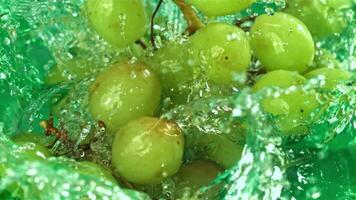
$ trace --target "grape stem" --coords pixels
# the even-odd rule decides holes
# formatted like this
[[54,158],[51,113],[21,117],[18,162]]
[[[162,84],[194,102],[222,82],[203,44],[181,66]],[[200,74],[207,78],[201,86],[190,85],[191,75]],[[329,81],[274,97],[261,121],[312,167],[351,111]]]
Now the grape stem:
[[155,44],[154,31],[154,21],[155,17],[157,14],[163,2],[163,0],[160,0],[157,5],[154,11],[152,16],[151,17],[150,37],[151,43],[154,49],[157,49],[156,42]]
[[[78,144],[77,145],[78,141],[69,139],[68,134],[64,127],[63,123],[60,124],[60,128],[56,128],[54,125],[53,118],[51,115],[50,118],[41,122],[40,121],[40,126],[44,129],[46,137],[47,136],[52,136],[52,135],[56,136],[55,140],[48,145],[46,145],[46,147],[52,149],[54,152],[55,157],[56,156],[65,156],[70,157],[77,160],[82,159],[85,154],[87,158],[96,153],[91,148],[91,144],[97,141],[98,139],[96,136],[92,137],[89,142],[89,144]],[[98,121],[98,128],[99,128],[101,132],[105,132],[106,126],[104,122],[100,121]],[[57,142],[61,140],[61,144],[60,142],[61,147],[60,149],[56,148],[57,149],[53,150],[53,148],[57,143]],[[63,150],[68,150],[66,151]]]
[[141,48],[145,50],[146,48],[147,50],[147,46],[146,43],[142,40],[140,39],[135,42],[135,43],[141,46]]
[[52,146],[60,139],[64,140],[62,141],[66,141],[68,140],[68,136],[67,132],[62,129],[63,130],[60,130],[54,127],[53,117],[51,115],[49,119],[50,120],[45,120],[40,122],[40,126],[44,129],[45,133],[46,136],[55,135],[56,137],[56,139],[52,145]]
[[247,84],[249,86],[253,86],[255,83],[254,77],[258,77],[259,76],[267,73],[266,69],[262,67],[255,69],[251,69],[247,71],[247,82],[244,84]]
[[189,34],[190,35],[194,34],[196,31],[202,27],[203,27],[203,24],[199,18],[196,13],[191,6],[192,5],[187,4],[184,0],[174,0],[174,1],[178,6],[181,10],[187,22],[188,26],[187,31]]
[[[133,186],[135,185],[133,185],[129,182],[125,180],[125,179],[120,176],[116,174],[112,174],[115,178],[115,179],[120,181],[125,187],[130,189],[139,190]],[[114,169],[111,169],[111,171],[114,171]]]

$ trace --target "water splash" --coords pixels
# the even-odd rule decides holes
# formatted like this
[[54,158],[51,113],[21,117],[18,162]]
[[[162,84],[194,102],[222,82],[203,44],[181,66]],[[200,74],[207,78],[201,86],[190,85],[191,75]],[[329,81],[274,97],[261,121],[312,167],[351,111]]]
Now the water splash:
[[[58,114],[54,121],[64,123],[64,129],[69,130],[70,137],[75,139],[74,151],[68,156],[79,160],[84,157],[80,144],[85,144],[87,139],[93,136],[101,139],[91,144],[90,159],[110,167],[110,137],[103,137],[103,133],[99,126],[91,117],[87,109],[87,88],[91,82],[93,76],[121,56],[132,55],[132,48],[122,49],[115,49],[99,38],[95,32],[90,28],[82,10],[83,0],[57,1],[0,0],[0,102],[2,106],[0,110],[0,165],[6,162],[6,176],[0,182],[0,197],[7,200],[9,193],[5,190],[16,182],[26,199],[80,199],[84,197],[91,199],[144,199],[149,198],[139,193],[125,190],[102,179],[73,172],[71,166],[75,165],[74,159],[54,158],[44,162],[39,161],[33,162],[27,161],[15,154],[15,147],[8,138],[16,133],[30,131],[36,133],[42,132],[38,125],[41,120],[49,118],[51,113],[57,110]],[[164,117],[176,120],[185,132],[188,146],[194,148],[197,135],[205,134],[224,135],[231,141],[244,147],[241,159],[234,167],[220,175],[212,184],[223,185],[218,199],[324,199],[328,189],[333,188],[336,182],[331,177],[340,175],[344,180],[336,180],[340,187],[332,191],[337,199],[355,199],[355,179],[349,175],[354,174],[355,154],[346,147],[354,148],[356,123],[355,118],[356,92],[354,84],[344,85],[329,94],[331,103],[324,112],[314,114],[319,116],[318,120],[309,124],[310,130],[309,135],[288,140],[284,139],[273,125],[273,118],[265,114],[258,103],[265,97],[265,93],[254,93],[248,89],[234,91],[232,96],[220,92],[215,95],[220,90],[202,81],[196,83],[191,92],[189,103],[165,112]],[[336,36],[317,43],[318,48],[325,48],[334,52],[344,68],[352,72],[355,80],[355,27],[351,24],[341,35],[341,40]],[[155,31],[157,41],[168,39],[176,39],[185,29],[186,25],[181,14],[172,2],[166,1],[161,10]],[[55,66],[63,65],[74,59],[88,59],[95,69],[88,78],[80,80],[74,79],[70,73],[65,75],[65,81],[54,85],[45,84],[47,72]],[[252,8],[233,16],[222,17],[215,20],[232,23],[250,16],[256,16],[262,13],[271,13],[284,8],[285,1],[257,1]],[[167,179],[162,185],[152,188],[153,192],[160,193],[166,199],[174,198],[172,180]],[[325,174],[324,165],[335,169],[339,165],[343,171],[338,174]],[[52,149],[60,155],[67,147],[58,142]],[[185,160],[191,160],[198,156],[188,148]],[[352,8],[347,15],[350,19],[350,23],[354,23],[355,18]],[[206,187],[199,191],[197,195],[205,194],[211,187]],[[152,10],[156,2],[147,1],[147,6]],[[236,137],[236,132],[243,132],[243,137]],[[246,21],[243,27],[248,27],[252,24]],[[66,95],[64,103],[59,102]]]

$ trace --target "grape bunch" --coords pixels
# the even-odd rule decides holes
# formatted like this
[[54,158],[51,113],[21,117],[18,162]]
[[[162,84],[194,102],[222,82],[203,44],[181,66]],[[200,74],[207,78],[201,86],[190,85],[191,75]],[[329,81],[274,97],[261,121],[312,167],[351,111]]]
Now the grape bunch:
[[[277,12],[246,18],[250,26],[241,28],[241,23],[232,24],[213,21],[216,17],[235,14],[252,6],[255,0],[172,0],[178,5],[187,21],[187,29],[177,40],[162,39],[161,46],[157,46],[154,35],[149,35],[149,16],[156,16],[151,14],[142,0],[86,0],[84,9],[90,25],[103,40],[116,49],[129,48],[142,48],[140,55],[134,54],[129,57],[119,58],[103,70],[96,70],[89,60],[81,58],[53,68],[48,75],[47,84],[53,84],[65,81],[68,72],[78,80],[87,77],[94,78],[88,91],[89,111],[93,119],[103,124],[106,133],[112,137],[111,170],[92,162],[80,161],[74,169],[79,173],[99,176],[123,187],[133,189],[149,185],[153,186],[171,178],[176,185],[176,199],[190,198],[200,187],[208,185],[219,173],[234,166],[240,159],[243,149],[243,144],[233,141],[223,133],[219,135],[205,134],[202,129],[194,142],[200,150],[200,157],[192,160],[185,153],[186,135],[195,133],[187,133],[175,120],[163,118],[166,100],[170,102],[169,109],[189,104],[198,93],[192,89],[196,83],[203,82],[216,90],[211,90],[211,95],[216,96],[235,93],[245,88],[251,88],[253,93],[266,93],[260,104],[266,114],[271,116],[282,138],[299,137],[308,134],[310,121],[315,111],[320,107],[320,97],[327,98],[324,93],[331,92],[351,78],[351,73],[343,69],[330,50],[317,48],[316,42],[340,33],[347,26],[342,12],[351,6],[351,0],[325,0],[288,0],[285,8]],[[13,138],[21,154],[25,154],[27,159],[46,159],[53,156],[40,139],[32,138],[28,136]],[[322,83],[317,88],[306,87],[309,81],[322,79]],[[212,199],[218,192],[212,190],[207,198]],[[200,15],[212,20],[202,21]],[[259,73],[251,74],[256,68]],[[0,176],[3,172],[3,166],[0,170]]]

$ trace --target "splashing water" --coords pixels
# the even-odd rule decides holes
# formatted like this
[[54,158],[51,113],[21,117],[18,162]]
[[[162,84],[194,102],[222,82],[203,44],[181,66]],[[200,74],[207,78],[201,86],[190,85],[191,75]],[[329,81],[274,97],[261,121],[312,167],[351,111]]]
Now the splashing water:
[[[111,136],[106,136],[88,111],[88,89],[93,76],[118,58],[139,54],[129,47],[124,49],[114,49],[99,37],[89,26],[82,7],[84,0],[72,0],[58,1],[0,0],[0,165],[6,165],[6,176],[0,180],[0,199],[9,199],[8,188],[15,183],[21,188],[24,199],[149,199],[146,195],[121,188],[97,177],[77,173],[72,170],[76,160],[86,158],[110,167]],[[253,93],[249,88],[226,93],[214,95],[219,89],[199,81],[191,89],[191,102],[172,109],[164,109],[163,117],[177,121],[185,133],[187,142],[186,160],[193,160],[196,156],[192,151],[195,147],[195,141],[198,134],[226,135],[231,141],[244,146],[241,159],[233,167],[217,177],[210,185],[199,190],[196,195],[201,195],[210,190],[213,185],[223,185],[217,199],[346,199],[356,199],[356,123],[355,119],[356,101],[356,90],[354,84],[345,83],[327,94],[331,97],[328,102],[320,100],[328,108],[315,111],[313,119],[307,124],[311,131],[307,136],[288,139],[282,138],[277,129],[272,122],[273,118],[263,112],[259,103],[270,91]],[[44,119],[48,119],[52,112],[57,112],[54,123],[62,123],[63,127],[76,142],[71,147],[58,142],[51,149],[58,155],[62,155],[71,150],[66,158],[60,157],[52,158],[47,161],[28,161],[16,153],[16,147],[8,138],[17,133],[40,133],[44,131],[37,125]],[[353,73],[352,82],[356,80],[355,39],[355,16],[351,9],[347,15],[350,19],[350,24],[339,37],[331,37],[316,44],[319,47],[330,49],[342,62],[343,68]],[[182,15],[176,6],[168,0],[161,8],[155,29],[157,43],[164,39],[174,39],[185,30],[186,24]],[[54,67],[69,63],[74,58],[89,61],[95,70],[90,72],[91,76],[78,80],[68,72],[61,83],[49,86],[45,84],[48,71]],[[272,13],[283,8],[286,2],[266,0],[257,2],[251,8],[236,15],[217,18],[217,21],[231,22],[251,16],[256,16],[262,13]],[[173,190],[174,184],[168,179],[152,190]],[[163,192],[162,199],[174,199],[174,193]],[[152,10],[158,1],[146,1],[147,8]],[[317,88],[316,81],[311,81],[304,89]],[[244,129],[243,142],[234,134]],[[90,141],[91,152],[84,151],[82,147]]]

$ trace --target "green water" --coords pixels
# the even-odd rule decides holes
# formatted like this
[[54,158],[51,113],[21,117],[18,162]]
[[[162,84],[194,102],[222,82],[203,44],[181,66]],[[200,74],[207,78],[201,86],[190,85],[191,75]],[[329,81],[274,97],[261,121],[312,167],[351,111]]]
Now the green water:
[[[98,197],[110,199],[143,199],[148,198],[140,193],[128,192],[119,187],[97,177],[86,176],[73,172],[70,167],[76,162],[72,159],[54,158],[47,162],[41,161],[31,162],[16,156],[15,147],[7,138],[17,133],[30,132],[42,135],[43,131],[38,125],[41,120],[48,119],[54,107],[64,95],[69,94],[69,103],[61,107],[62,113],[55,117],[56,122],[62,122],[72,138],[77,138],[79,146],[89,133],[101,134],[99,128],[88,112],[87,88],[91,82],[90,77],[79,81],[67,81],[54,85],[48,85],[44,83],[48,71],[57,63],[63,63],[71,59],[74,49],[80,49],[76,56],[85,58],[90,56],[94,65],[104,67],[114,61],[117,56],[131,54],[129,49],[117,51],[98,38],[87,22],[82,12],[83,0],[58,1],[0,0],[0,161],[0,165],[5,164],[8,169],[0,182],[0,199],[15,199],[10,195],[9,186],[16,182],[23,192],[24,199],[83,199],[88,193]],[[194,149],[194,131],[203,130],[207,134],[225,134],[234,132],[236,121],[248,124],[246,131],[246,143],[241,160],[231,169],[220,175],[212,184],[220,184],[224,186],[217,199],[356,199],[356,123],[355,119],[356,95],[355,85],[345,85],[332,93],[333,103],[325,113],[320,113],[318,120],[309,122],[310,135],[293,139],[281,138],[271,122],[270,116],[266,116],[261,110],[258,102],[263,99],[265,94],[254,94],[248,89],[228,94],[213,95],[213,91],[220,88],[206,88],[206,83],[197,83],[191,88],[196,98],[191,102],[171,110],[164,110],[164,117],[176,120],[185,132],[188,141],[186,159],[193,159],[196,155],[189,150]],[[341,36],[330,38],[316,45],[330,49],[337,54],[339,60],[343,62],[344,68],[352,72],[355,80],[355,16]],[[178,25],[165,32],[162,37],[171,38],[185,28],[183,17],[172,3],[165,3],[160,14],[166,21],[164,25],[173,23]],[[253,8],[235,16],[222,17],[217,20],[230,22],[253,13],[264,13],[280,9],[284,4],[271,1],[259,2]],[[110,138],[102,136],[100,140],[93,144],[93,152],[92,159],[105,165],[109,165],[108,160],[110,156]],[[168,180],[151,191],[161,191],[167,188],[175,188]],[[67,146],[57,144],[53,150],[59,154],[69,150]],[[81,151],[74,146],[72,158],[80,159]],[[169,192],[164,192],[162,199],[175,199]],[[147,1],[147,5],[151,10],[156,2]],[[210,188],[202,188],[201,194]]]

